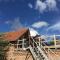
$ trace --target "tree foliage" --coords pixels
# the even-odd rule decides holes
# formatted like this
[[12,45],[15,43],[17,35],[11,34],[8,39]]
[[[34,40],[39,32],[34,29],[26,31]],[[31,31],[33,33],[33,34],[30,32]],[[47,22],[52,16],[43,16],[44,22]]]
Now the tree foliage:
[[47,43],[51,44],[49,45],[54,45],[54,41],[51,41]]

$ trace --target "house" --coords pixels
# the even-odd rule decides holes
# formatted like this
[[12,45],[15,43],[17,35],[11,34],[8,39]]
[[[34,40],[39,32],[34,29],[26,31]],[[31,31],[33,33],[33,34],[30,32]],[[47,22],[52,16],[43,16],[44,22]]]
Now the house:
[[10,41],[8,42],[16,48],[19,49],[27,49],[29,45],[29,36],[30,34],[29,29],[25,28],[22,28],[16,31],[8,32],[7,32],[2,35],[3,39],[7,41]]

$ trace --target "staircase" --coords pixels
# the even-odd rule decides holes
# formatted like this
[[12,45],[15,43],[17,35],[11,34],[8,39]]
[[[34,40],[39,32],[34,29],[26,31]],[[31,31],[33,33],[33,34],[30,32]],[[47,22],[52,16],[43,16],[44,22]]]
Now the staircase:
[[[35,60],[49,60],[47,55],[44,53],[46,53],[44,49],[40,48],[42,47],[38,45],[32,37],[31,36],[31,40],[30,43],[31,41],[29,48],[30,51],[34,59]],[[31,43],[32,43],[32,44],[31,45]]]
[[[30,46],[29,48],[31,52],[34,59],[35,60],[49,60],[47,56],[42,49],[38,46],[34,49]],[[35,49],[36,49],[36,50],[35,51]]]
[[32,52],[32,55],[34,59],[35,60],[39,60],[37,57],[37,56],[34,51],[32,47],[31,46],[29,47],[31,54]]
[[[47,46],[43,41],[41,42],[41,41],[38,41],[38,43],[36,41],[32,36],[30,41],[30,45],[29,48],[31,52],[34,59],[34,60],[60,60],[60,54],[59,53],[60,53],[60,51],[56,53],[56,51],[55,52],[53,51],[54,50],[49,48],[49,46]],[[47,46],[48,47],[48,49],[45,49],[45,47],[44,46]],[[40,39],[39,40],[40,40]],[[39,44],[38,43],[39,43]],[[55,50],[56,50],[56,49]]]
[[40,53],[41,57],[44,57],[40,60],[49,60],[47,56],[42,49],[38,46],[37,47]]

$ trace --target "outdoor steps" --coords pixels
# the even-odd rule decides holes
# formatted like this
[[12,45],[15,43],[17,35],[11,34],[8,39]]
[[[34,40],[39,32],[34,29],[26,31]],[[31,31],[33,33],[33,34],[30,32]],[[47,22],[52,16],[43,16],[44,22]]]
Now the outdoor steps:
[[34,59],[35,60],[40,60],[38,59],[37,58],[37,57],[32,47],[31,46],[29,47],[31,54],[32,52],[32,55]]
[[49,60],[46,54],[45,55],[45,51],[43,51],[38,45],[37,47],[40,52],[40,54],[43,58],[43,60]]
[[33,56],[34,60],[48,60],[48,58],[45,54],[40,48],[41,47],[37,47],[37,52],[33,50],[33,49],[30,45],[30,50]]

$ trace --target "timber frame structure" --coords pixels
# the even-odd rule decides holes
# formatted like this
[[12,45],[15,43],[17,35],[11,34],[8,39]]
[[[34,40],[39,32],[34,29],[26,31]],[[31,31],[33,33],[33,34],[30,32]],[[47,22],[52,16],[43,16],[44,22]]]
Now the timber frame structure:
[[28,48],[29,44],[29,36],[30,34],[29,29],[23,28],[19,29],[21,30],[9,32],[4,33],[2,37],[5,39],[3,40],[9,41],[11,45],[12,45],[18,50],[23,50]]
[[[60,36],[60,35],[44,36],[38,36],[34,37],[30,36],[30,32],[29,29],[23,28],[17,31],[9,32],[5,33],[2,37],[6,40],[10,42],[12,46],[13,45],[16,49],[17,51],[20,50],[25,50],[23,51],[28,50],[30,51],[32,55],[34,60],[60,60],[60,45],[59,40],[56,39],[56,36]],[[45,44],[45,40],[47,40],[47,38],[53,38],[54,44],[55,45],[48,46]],[[12,60],[14,60],[13,58]],[[58,48],[59,48],[59,49],[58,50]],[[56,57],[56,58],[55,59],[55,57]]]

